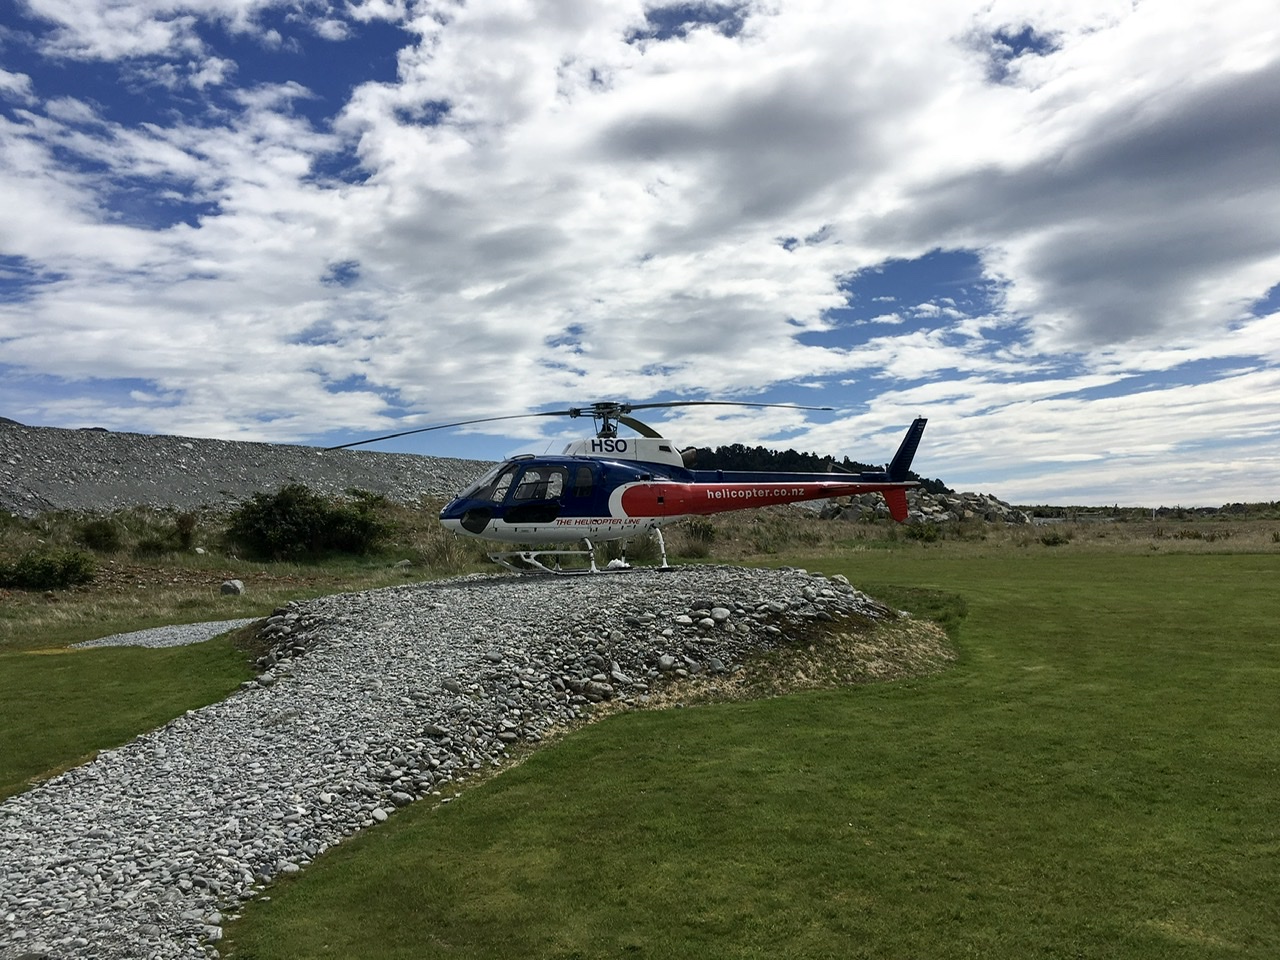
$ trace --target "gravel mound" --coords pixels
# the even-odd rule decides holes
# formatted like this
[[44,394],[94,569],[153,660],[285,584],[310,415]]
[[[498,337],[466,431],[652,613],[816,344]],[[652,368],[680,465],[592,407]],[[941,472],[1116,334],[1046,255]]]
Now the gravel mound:
[[354,487],[380,494],[398,502],[416,503],[421,496],[450,497],[491,465],[482,461],[351,450],[329,452],[313,447],[125,433],[89,429],[74,430],[0,423],[0,509],[26,517],[53,510],[105,511],[136,506],[185,509],[230,508],[259,492],[272,492],[290,483],[301,483],[322,494],[333,495]]
[[0,805],[0,956],[201,958],[216,956],[224,919],[277,875],[296,872],[333,845],[477,770],[501,766],[511,746],[541,741],[552,729],[579,722],[603,702],[641,705],[674,678],[732,674],[751,653],[811,635],[816,623],[854,619],[863,624],[897,616],[846,583],[798,571],[699,566],[666,573],[651,569],[594,577],[474,576],[292,603],[267,620],[262,634],[271,644],[259,662],[263,674],[226,700],[188,714]]

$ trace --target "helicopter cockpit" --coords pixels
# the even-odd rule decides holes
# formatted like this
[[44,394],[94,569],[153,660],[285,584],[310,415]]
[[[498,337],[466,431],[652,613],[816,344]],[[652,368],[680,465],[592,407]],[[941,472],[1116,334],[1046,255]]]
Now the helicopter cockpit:
[[441,513],[441,520],[458,519],[463,530],[476,533],[488,526],[490,521],[500,519],[508,523],[548,523],[557,518],[569,500],[582,507],[590,502],[599,487],[596,464],[570,460],[555,462],[529,457],[520,457],[500,463],[461,492]]
[[559,500],[566,492],[573,497],[590,497],[595,485],[595,474],[591,464],[565,464],[541,462],[523,463],[520,458],[503,462],[472,483],[457,496],[457,500],[482,500],[494,503],[542,500]]

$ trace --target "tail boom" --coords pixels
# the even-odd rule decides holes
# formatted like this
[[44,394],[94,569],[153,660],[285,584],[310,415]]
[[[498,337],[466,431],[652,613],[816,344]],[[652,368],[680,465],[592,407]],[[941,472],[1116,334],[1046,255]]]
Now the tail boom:
[[917,486],[916,482],[825,482],[764,483],[695,483],[645,482],[629,484],[616,490],[611,498],[611,510],[616,516],[651,517],[686,515],[706,515],[750,508],[879,492],[884,496],[894,519],[905,520],[907,515],[906,489]]
[[695,482],[665,481],[643,481],[625,484],[614,490],[610,498],[610,514],[615,517],[659,518],[686,515],[706,515],[743,509],[872,493],[881,493],[894,520],[904,523],[909,513],[906,491],[919,485],[918,481],[909,480],[910,467],[928,420],[922,417],[913,421],[889,465],[883,470],[850,475],[766,473],[715,471],[692,471]]

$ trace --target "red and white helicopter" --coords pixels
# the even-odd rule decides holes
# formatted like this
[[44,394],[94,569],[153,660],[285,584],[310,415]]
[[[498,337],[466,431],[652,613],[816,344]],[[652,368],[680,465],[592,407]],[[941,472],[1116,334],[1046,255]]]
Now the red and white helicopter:
[[[489,554],[491,559],[513,569],[553,572],[597,572],[593,542],[629,539],[652,532],[657,536],[662,569],[669,569],[661,527],[692,517],[757,507],[875,492],[883,495],[892,517],[901,523],[908,517],[907,491],[919,483],[906,478],[927,421],[918,417],[910,426],[893,459],[882,471],[812,473],[699,470],[691,468],[692,450],[680,451],[650,426],[630,416],[636,410],[695,405],[720,405],[825,410],[832,408],[729,401],[673,401],[634,404],[608,401],[564,410],[476,419],[399,432],[328,448],[336,450],[412,434],[502,420],[536,417],[591,415],[596,425],[596,437],[572,441],[558,456],[521,455],[505,460],[464,489],[440,511],[441,524],[461,535],[521,546],[515,550]],[[564,571],[558,569],[560,557],[586,557],[590,570]],[[583,541],[585,550],[551,549],[569,541]],[[634,430],[638,437],[618,437],[619,424]],[[555,557],[556,569],[542,564],[542,557]],[[612,562],[611,569],[626,568],[625,560]]]

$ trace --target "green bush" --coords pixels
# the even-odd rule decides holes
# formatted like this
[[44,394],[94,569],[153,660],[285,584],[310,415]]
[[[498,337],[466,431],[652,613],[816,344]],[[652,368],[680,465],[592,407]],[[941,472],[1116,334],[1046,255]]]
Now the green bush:
[[152,559],[173,552],[175,544],[172,538],[166,536],[148,535],[139,539],[131,551],[134,557],[140,559]]
[[0,587],[37,590],[60,589],[91,582],[94,578],[96,569],[93,557],[82,551],[60,551],[49,553],[26,553],[11,563],[0,562]]
[[227,538],[256,557],[277,560],[316,559],[332,553],[366,554],[390,532],[390,525],[375,514],[382,500],[374,495],[360,495],[351,503],[332,503],[299,484],[292,484],[273,494],[257,494],[233,513],[227,531]]
[[194,513],[188,512],[183,512],[176,517],[174,523],[174,534],[178,547],[183,550],[190,550],[194,545],[198,519]]
[[110,553],[117,552],[121,547],[121,532],[119,524],[109,519],[103,518],[95,518],[87,521],[80,525],[76,535],[76,540],[93,551]]

